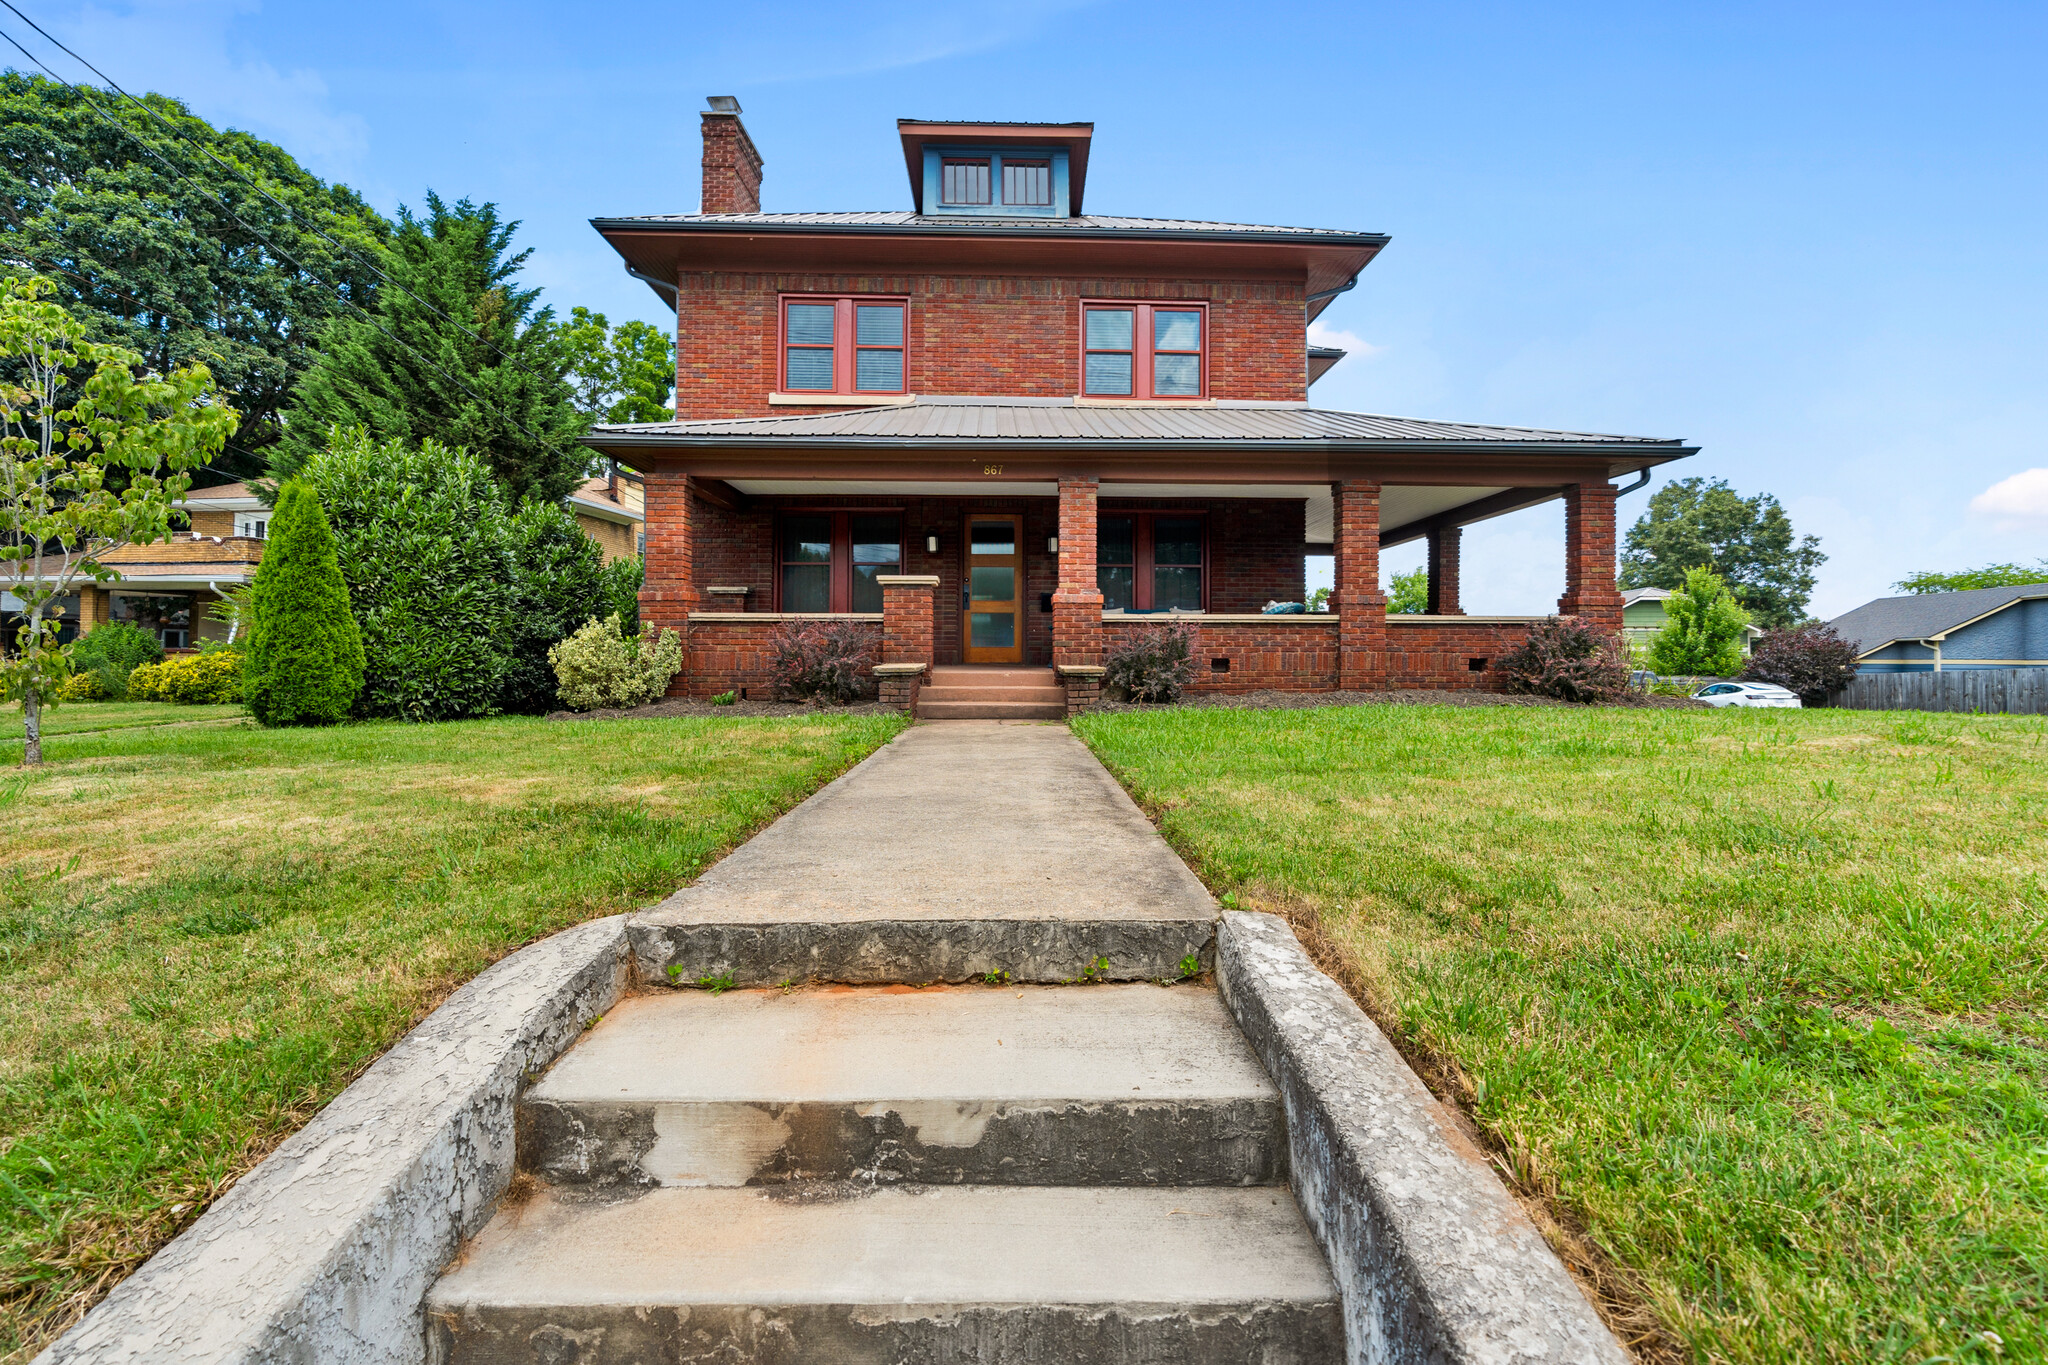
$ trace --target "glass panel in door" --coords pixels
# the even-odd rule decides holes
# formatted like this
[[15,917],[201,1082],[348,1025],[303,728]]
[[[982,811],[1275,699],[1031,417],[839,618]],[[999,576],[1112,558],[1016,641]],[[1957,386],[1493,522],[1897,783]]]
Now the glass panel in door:
[[969,516],[964,643],[964,656],[967,663],[1022,663],[1022,609],[1024,568],[1021,541],[1021,517]]

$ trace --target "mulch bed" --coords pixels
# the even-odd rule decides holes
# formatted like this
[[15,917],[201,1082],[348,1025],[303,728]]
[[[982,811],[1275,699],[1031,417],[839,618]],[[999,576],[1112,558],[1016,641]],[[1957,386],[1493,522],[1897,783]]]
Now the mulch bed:
[[888,710],[878,701],[863,701],[840,706],[766,700],[738,699],[727,705],[715,705],[706,699],[668,699],[635,708],[606,708],[585,712],[561,711],[549,714],[548,719],[555,721],[680,718],[685,717],[784,716],[812,713],[838,715],[861,715],[878,713]]
[[[1311,693],[1267,690],[1238,693],[1204,693],[1185,696],[1178,703],[1164,704],[1102,701],[1096,709],[1106,712],[1157,711],[1167,705],[1235,709],[1306,709],[1331,706],[1381,705],[1443,705],[1465,707],[1567,707],[1576,705],[1550,698],[1466,690],[1428,689],[1403,689],[1384,691],[1339,691]],[[1705,704],[1690,697],[1640,696],[1628,706],[1671,709],[1707,709]]]

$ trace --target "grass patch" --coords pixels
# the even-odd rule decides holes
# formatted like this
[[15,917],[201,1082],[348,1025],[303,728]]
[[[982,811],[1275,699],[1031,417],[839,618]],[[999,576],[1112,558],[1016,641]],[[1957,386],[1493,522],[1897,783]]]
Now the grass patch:
[[[238,720],[251,725],[246,709],[239,705],[182,705],[160,702],[69,702],[41,713],[43,737],[144,727]],[[24,742],[21,704],[15,702],[0,705],[0,742],[18,746]]]
[[45,768],[0,778],[0,806],[13,836],[0,875],[0,1349],[24,1357],[193,1218],[241,1171],[301,1124],[456,986],[514,948],[581,920],[643,906],[687,883],[727,849],[898,732],[895,716],[811,716],[566,723],[526,719],[285,731],[235,727],[134,728],[51,740]]
[[1382,1023],[1476,1122],[1513,1178],[1605,1254],[1628,1295],[1655,1317],[1650,1354],[1707,1361],[2039,1361],[2048,1354],[2048,724],[2039,719],[1842,712],[1464,709],[1393,706],[1269,712],[1196,709],[1085,717],[1075,727],[1220,894],[1314,915]]

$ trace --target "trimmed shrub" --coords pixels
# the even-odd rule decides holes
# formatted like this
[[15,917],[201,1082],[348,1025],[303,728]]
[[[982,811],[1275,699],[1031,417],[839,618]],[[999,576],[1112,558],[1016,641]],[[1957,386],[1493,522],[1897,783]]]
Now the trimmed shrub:
[[528,502],[510,520],[512,556],[517,569],[507,640],[509,657],[498,703],[504,712],[541,715],[559,705],[557,677],[551,662],[551,649],[574,633],[580,624],[612,613],[611,582],[598,544],[583,531],[572,514],[558,504]]
[[317,490],[333,524],[339,564],[362,640],[366,668],[354,715],[432,721],[496,713],[509,666],[516,575],[510,519],[487,463],[429,440],[414,446],[398,440],[377,443],[358,430],[333,432],[327,448],[308,462],[303,479]]
[[776,689],[787,698],[817,702],[847,703],[877,691],[871,670],[881,647],[878,633],[863,623],[842,621],[786,624],[772,639],[771,675]]
[[1191,624],[1166,625],[1138,630],[1109,650],[1105,659],[1104,686],[1131,700],[1160,703],[1177,701],[1194,676],[1193,647],[1196,632]]
[[296,479],[281,490],[251,594],[253,622],[251,647],[242,671],[242,686],[250,709],[259,721],[270,726],[332,724],[346,716],[363,686],[364,648],[338,561],[336,542],[314,488]]
[[1831,625],[1812,623],[1768,632],[1755,642],[1750,660],[1740,675],[1742,679],[1774,683],[1798,694],[1805,705],[1824,705],[1830,693],[1843,689],[1858,670],[1859,643],[1844,640]]
[[1588,622],[1569,618],[1552,618],[1535,624],[1525,642],[1500,660],[1498,667],[1504,678],[1504,692],[1550,697],[1576,703],[1612,703],[1632,700],[1628,660],[1617,637]]
[[91,674],[100,699],[121,700],[127,697],[129,676],[137,666],[159,662],[165,657],[162,645],[154,635],[128,622],[105,622],[96,626],[72,646],[71,657],[73,675]]
[[682,666],[681,646],[675,630],[663,630],[656,641],[625,635],[616,612],[600,621],[593,619],[547,652],[555,676],[556,690],[563,704],[574,710],[639,706],[660,698]]
[[1658,673],[1726,677],[1742,666],[1741,645],[1749,617],[1721,578],[1705,568],[1688,569],[1683,586],[1663,603],[1668,624],[1652,639],[1648,656],[1649,666]]
[[108,696],[94,673],[72,673],[57,686],[55,695],[58,702],[86,702],[108,700]]
[[216,650],[196,655],[173,657],[160,664],[139,666],[130,677],[129,694],[132,700],[170,702],[180,704],[233,704],[243,700],[242,675],[244,656],[236,650]]

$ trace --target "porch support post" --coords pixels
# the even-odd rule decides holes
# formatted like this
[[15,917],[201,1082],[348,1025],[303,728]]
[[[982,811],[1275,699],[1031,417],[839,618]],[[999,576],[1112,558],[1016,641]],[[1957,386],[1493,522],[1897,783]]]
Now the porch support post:
[[1623,603],[1616,584],[1615,488],[1604,480],[1566,485],[1566,589],[1558,604],[1559,615],[1581,617],[1615,634],[1621,630]]
[[1102,596],[1097,583],[1097,478],[1063,476],[1059,479],[1058,538],[1058,589],[1053,595],[1053,662],[1055,666],[1094,667],[1102,665]]
[[1446,526],[1430,532],[1427,538],[1428,554],[1428,589],[1427,612],[1438,615],[1463,615],[1460,597],[1460,562],[1462,527]]
[[1380,588],[1379,542],[1380,530],[1380,483],[1369,480],[1345,480],[1332,485],[1335,520],[1335,585],[1333,597],[1339,620],[1339,688],[1343,690],[1378,690],[1386,687],[1386,599]]
[[690,648],[689,615],[699,607],[694,571],[691,482],[690,475],[650,469],[644,476],[645,550],[643,560],[643,585],[638,595],[642,633],[674,629],[682,643],[684,667],[670,686],[669,695],[688,696],[695,671]]
[[940,581],[937,575],[878,575],[883,594],[882,662],[875,667],[882,702],[897,709],[914,710],[920,685],[933,659],[935,610],[934,597]]

